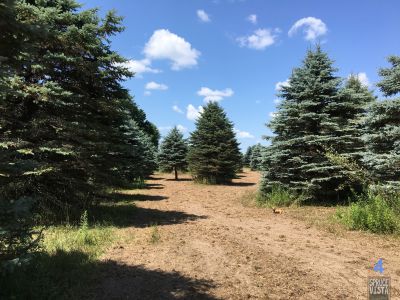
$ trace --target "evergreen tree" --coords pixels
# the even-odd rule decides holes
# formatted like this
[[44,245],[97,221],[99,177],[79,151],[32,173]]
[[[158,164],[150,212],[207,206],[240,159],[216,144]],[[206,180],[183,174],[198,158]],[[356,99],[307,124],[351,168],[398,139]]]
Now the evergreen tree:
[[187,169],[187,158],[188,147],[186,142],[183,137],[183,134],[175,126],[168,134],[163,141],[160,147],[158,158],[159,165],[161,170],[168,172],[174,171],[175,176],[175,180],[178,180],[178,171]]
[[[371,107],[366,123],[367,127],[367,133],[365,137],[368,150],[364,158],[365,163],[376,180],[390,187],[400,190],[400,97],[393,99],[386,99],[377,103]],[[383,79],[377,84],[385,96],[393,96],[400,92],[400,56],[392,56],[388,59],[392,66],[389,68],[384,68],[379,71],[379,74]]]
[[196,122],[196,130],[191,134],[189,151],[188,156],[189,169],[192,173],[195,180],[201,182],[214,184],[227,183],[236,177],[236,173],[241,167],[241,156],[238,143],[233,130],[233,125],[228,119],[226,114],[218,103],[211,102],[204,107],[204,111]]
[[[275,135],[270,138],[272,142],[266,153],[263,165],[264,172],[261,187],[261,193],[267,193],[275,185],[282,185],[295,191],[306,193],[310,199],[322,201],[330,201],[348,193],[349,189],[341,191],[345,185],[347,187],[351,171],[345,169],[331,162],[326,155],[327,149],[354,153],[359,150],[357,143],[359,136],[354,138],[354,131],[356,130],[359,116],[363,109],[364,102],[370,101],[370,95],[366,95],[366,99],[359,100],[360,103],[351,103],[357,97],[354,93],[351,99],[346,96],[350,89],[357,89],[353,80],[348,81],[347,92],[339,93],[341,80],[333,74],[337,72],[328,56],[317,46],[315,51],[309,50],[301,67],[293,70],[287,86],[282,87],[280,95],[282,101],[278,108],[278,112],[275,118],[270,122],[269,126]],[[346,151],[344,145],[350,145]],[[361,93],[367,94],[364,89]]]
[[250,166],[253,171],[260,170],[261,170],[263,153],[264,152],[264,148],[261,144],[257,144],[253,146],[251,155],[250,160]]
[[[9,181],[7,173],[0,169],[0,269],[7,264],[18,264],[26,258],[26,255],[37,248],[40,235],[34,228],[35,222],[35,217],[32,208],[35,203],[33,198],[29,197],[24,197],[14,198],[14,191],[8,192],[4,189],[2,185],[5,181]],[[8,94],[13,92],[11,87],[11,83],[15,75],[15,69],[19,63],[26,62],[25,58],[35,53],[35,49],[29,44],[41,32],[38,30],[34,31],[28,24],[23,24],[17,20],[17,9],[15,1],[9,0],[0,2],[0,114],[3,116],[8,113],[4,108],[4,102]],[[0,154],[7,145],[0,134]],[[16,182],[15,189],[19,188],[18,183]],[[5,159],[1,155],[0,160]],[[11,165],[14,161],[8,161]]]
[[336,111],[336,118],[332,120],[334,132],[338,135],[339,138],[335,146],[335,152],[350,160],[360,164],[366,148],[365,142],[363,139],[363,135],[365,132],[365,121],[368,109],[377,99],[369,89],[361,83],[357,76],[351,75],[347,80],[344,86],[339,93],[339,102],[336,107],[331,108]]
[[122,64],[126,60],[111,49],[110,37],[123,29],[120,24],[121,18],[110,12],[102,19],[98,18],[96,10],[81,10],[78,4],[70,0],[28,2],[18,1],[16,7],[17,18],[21,23],[44,31],[28,42],[36,51],[23,56],[24,61],[18,59],[12,74],[8,75],[5,84],[12,92],[4,94],[0,106],[0,134],[1,138],[0,161],[1,185],[1,195],[7,195],[9,201],[28,198],[36,201],[36,210],[56,217],[75,218],[92,203],[96,196],[110,186],[125,184],[150,173],[148,162],[152,161],[154,170],[155,138],[150,142],[143,139],[146,130],[144,123],[156,133],[147,122],[144,114],[134,103],[127,90],[120,85],[121,80],[132,75]]
[[249,146],[247,149],[245,155],[244,153],[243,164],[245,167],[250,167],[251,156],[252,154],[252,150],[254,146]]

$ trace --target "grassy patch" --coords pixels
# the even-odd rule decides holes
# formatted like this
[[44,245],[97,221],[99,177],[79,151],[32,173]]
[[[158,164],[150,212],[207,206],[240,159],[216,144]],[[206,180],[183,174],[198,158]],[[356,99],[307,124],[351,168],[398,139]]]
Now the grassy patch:
[[288,189],[278,185],[272,187],[271,191],[263,195],[259,194],[256,199],[259,206],[272,207],[283,207],[296,206],[301,204],[303,198],[302,195],[297,195]]
[[348,208],[339,209],[336,214],[339,220],[351,230],[366,230],[374,233],[395,234],[400,234],[400,215],[399,211],[400,203],[400,195],[393,195],[388,197],[380,193],[367,192],[356,197],[356,202],[352,203]]
[[17,268],[11,273],[7,273],[0,276],[0,299],[76,299],[85,298],[85,294],[96,273],[97,259],[112,243],[115,239],[115,227],[100,225],[89,225],[87,212],[82,215],[80,226],[56,226],[48,228],[44,233],[44,237],[41,246],[41,251],[33,256],[29,264],[24,265]]
[[153,224],[151,227],[151,233],[149,241],[151,244],[155,244],[159,242],[161,238],[161,237],[157,224]]

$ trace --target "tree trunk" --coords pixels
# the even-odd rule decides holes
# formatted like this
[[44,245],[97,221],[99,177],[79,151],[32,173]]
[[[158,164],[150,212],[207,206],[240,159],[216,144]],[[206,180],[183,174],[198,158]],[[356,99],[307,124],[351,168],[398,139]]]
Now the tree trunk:
[[177,167],[174,167],[175,175],[175,180],[178,180],[178,174]]

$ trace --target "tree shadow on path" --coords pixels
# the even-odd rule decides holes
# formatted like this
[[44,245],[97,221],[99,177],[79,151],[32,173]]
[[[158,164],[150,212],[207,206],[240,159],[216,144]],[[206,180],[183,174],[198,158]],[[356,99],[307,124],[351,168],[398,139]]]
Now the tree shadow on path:
[[203,279],[195,279],[184,276],[178,272],[166,272],[159,270],[150,270],[146,269],[142,266],[130,266],[119,264],[113,261],[106,261],[101,266],[99,275],[101,279],[95,289],[95,293],[91,296],[96,299],[136,299],[140,300],[161,299],[169,300],[176,299],[198,299],[211,300],[216,298],[206,293],[216,286],[211,281]]
[[155,224],[162,226],[167,225],[179,224],[197,220],[198,219],[204,219],[208,217],[204,216],[200,216],[179,211],[166,211],[162,210],[138,207],[133,204],[125,203],[121,203],[123,204],[111,205],[106,204],[97,206],[90,212],[91,220],[95,223],[117,226],[118,227],[129,227],[131,226],[139,228],[143,228],[151,226]]
[[116,193],[112,193],[114,194],[111,194],[110,198],[113,202],[128,201],[159,201],[168,199],[170,197],[158,195],[154,195],[140,194],[141,193],[135,194]]
[[114,261],[100,261],[81,251],[66,251],[60,250],[52,254],[40,253],[34,256],[30,264],[18,268],[13,272],[0,278],[1,289],[0,290],[0,299],[108,299],[135,299],[139,300],[156,299],[200,299],[209,300],[218,299],[208,295],[209,290],[216,286],[209,280],[189,278],[177,272],[166,272],[159,270],[150,270],[140,266],[134,266],[119,264]]

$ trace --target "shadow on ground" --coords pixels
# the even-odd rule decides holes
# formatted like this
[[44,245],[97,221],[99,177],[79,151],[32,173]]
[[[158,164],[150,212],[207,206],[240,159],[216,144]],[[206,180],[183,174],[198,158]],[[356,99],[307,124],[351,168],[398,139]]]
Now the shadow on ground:
[[178,180],[172,179],[166,179],[166,181],[170,181],[181,182],[179,181],[184,182],[193,181],[193,179],[189,178],[179,178]]
[[232,182],[225,185],[232,186],[236,186],[241,187],[252,186],[256,185],[256,183],[248,182]]
[[95,223],[110,225],[120,227],[127,227],[131,226],[141,228],[148,227],[156,224],[161,226],[166,225],[179,224],[206,218],[206,216],[201,216],[178,211],[166,211],[154,209],[138,207],[131,203],[121,202],[123,203],[111,204],[105,203],[95,207],[89,212],[90,220]]
[[133,266],[121,265],[111,261],[99,261],[80,251],[67,252],[59,251],[51,255],[44,253],[35,256],[29,265],[18,268],[12,273],[0,277],[1,288],[0,293],[0,299],[135,299],[201,299],[210,300],[217,299],[206,294],[214,285],[211,281],[186,277],[177,272],[167,272],[146,269],[141,266]]
[[144,188],[142,189],[163,189],[164,187],[164,185],[163,184],[159,184],[153,183],[155,184],[146,184]]
[[110,195],[110,199],[114,202],[127,201],[159,201],[168,199],[168,197],[164,196],[156,195],[136,194],[135,194],[114,193]]
[[210,280],[188,278],[177,272],[166,272],[159,270],[150,270],[146,269],[141,266],[129,266],[118,264],[112,261],[109,261],[102,264],[99,276],[102,278],[94,290],[94,294],[89,295],[96,299],[136,299],[140,300],[155,299],[217,299],[206,293],[215,286]]

